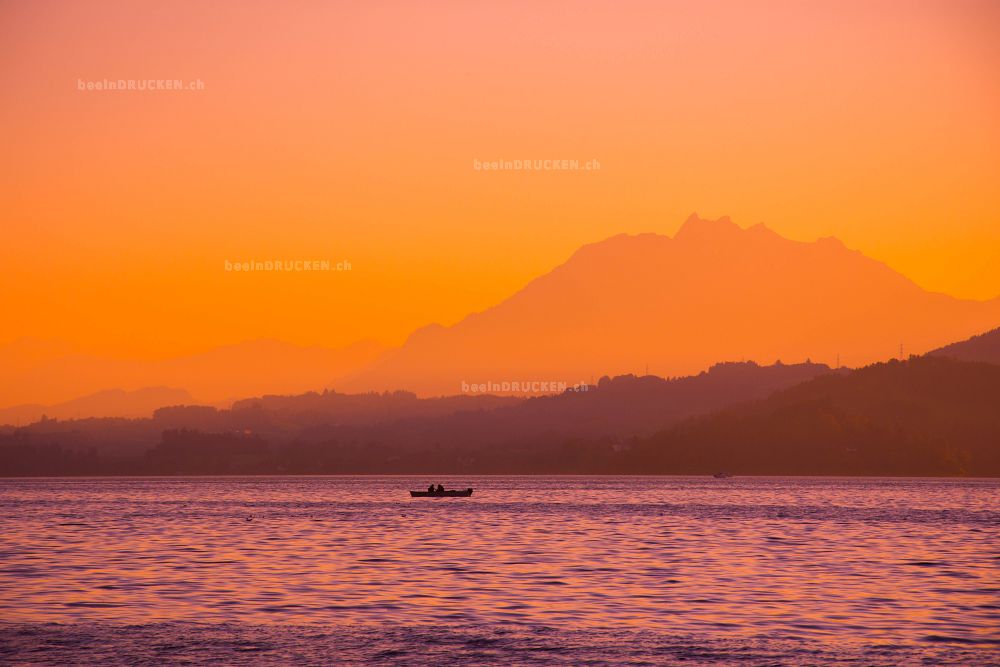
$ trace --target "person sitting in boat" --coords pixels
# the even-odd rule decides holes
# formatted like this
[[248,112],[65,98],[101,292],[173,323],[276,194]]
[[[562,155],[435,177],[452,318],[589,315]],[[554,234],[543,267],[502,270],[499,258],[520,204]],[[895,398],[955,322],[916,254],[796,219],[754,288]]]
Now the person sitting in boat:
[[435,491],[435,486],[433,483],[429,485],[428,489],[427,489],[429,493],[434,493]]
[[436,489],[438,493],[443,493],[445,490],[443,486],[444,485],[439,484]]

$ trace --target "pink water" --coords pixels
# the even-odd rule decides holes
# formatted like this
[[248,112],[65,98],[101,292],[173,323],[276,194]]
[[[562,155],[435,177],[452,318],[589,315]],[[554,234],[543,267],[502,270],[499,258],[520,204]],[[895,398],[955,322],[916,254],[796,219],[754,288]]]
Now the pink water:
[[56,661],[66,642],[117,647],[116,656],[148,646],[148,634],[176,636],[178,650],[188,650],[182,638],[207,633],[224,644],[247,633],[275,638],[275,647],[331,657],[305,639],[319,628],[337,639],[338,656],[365,662],[393,662],[371,654],[389,631],[453,638],[458,646],[497,632],[510,641],[541,630],[557,645],[542,656],[550,663],[590,645],[577,660],[624,662],[628,646],[726,647],[719,655],[738,662],[740,650],[759,647],[791,665],[820,649],[842,657],[887,650],[887,664],[912,659],[971,664],[996,660],[1000,634],[1000,481],[767,478],[492,477],[432,480],[477,489],[470,499],[410,499],[406,490],[425,488],[431,479],[396,477],[1,480],[0,488],[0,633],[18,657],[33,647]]

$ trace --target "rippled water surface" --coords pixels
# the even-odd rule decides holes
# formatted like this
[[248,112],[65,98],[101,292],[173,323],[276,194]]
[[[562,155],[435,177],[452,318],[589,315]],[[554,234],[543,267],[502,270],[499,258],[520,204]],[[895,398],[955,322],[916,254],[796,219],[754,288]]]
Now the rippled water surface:
[[[228,662],[303,659],[404,663],[416,656],[458,656],[477,661],[712,663],[801,663],[851,658],[881,664],[931,660],[940,664],[989,664],[1000,659],[1000,482],[993,480],[915,480],[752,478],[493,477],[433,480],[477,490],[469,499],[410,499],[406,490],[424,488],[432,480],[400,477],[0,480],[0,646],[0,656],[58,661],[109,651],[129,663],[169,658]],[[149,654],[158,641],[181,652],[209,646],[222,653]]]

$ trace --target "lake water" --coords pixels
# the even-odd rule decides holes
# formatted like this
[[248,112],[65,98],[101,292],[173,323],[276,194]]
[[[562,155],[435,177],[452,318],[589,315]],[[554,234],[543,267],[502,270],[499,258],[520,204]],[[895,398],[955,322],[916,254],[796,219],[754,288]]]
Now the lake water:
[[[998,664],[1000,657],[1000,480],[624,477],[483,477],[431,479],[402,477],[259,477],[255,478],[61,479],[0,479],[0,660],[58,664],[104,662],[130,664],[210,660],[227,664],[297,663],[407,664],[455,660],[470,664],[817,664],[854,660],[866,664]],[[430,481],[476,489],[472,499],[410,499],[406,490],[425,488]]]

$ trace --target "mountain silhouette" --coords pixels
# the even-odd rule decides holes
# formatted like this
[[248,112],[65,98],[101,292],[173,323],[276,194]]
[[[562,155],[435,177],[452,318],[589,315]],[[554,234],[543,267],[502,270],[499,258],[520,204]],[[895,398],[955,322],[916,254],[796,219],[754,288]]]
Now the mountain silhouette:
[[965,361],[975,361],[1000,364],[1000,327],[972,337],[966,340],[953,343],[931,351],[927,355],[947,357]]
[[151,417],[156,409],[166,406],[194,403],[192,396],[186,390],[164,387],[150,387],[131,391],[116,389],[106,390],[61,403],[51,405],[27,404],[0,409],[0,424],[16,424],[25,425],[40,420],[43,416],[50,419],[68,420],[86,418],[122,417],[131,418]]
[[580,248],[567,262],[533,281],[502,303],[448,327],[433,325],[414,332],[402,346],[337,385],[347,391],[407,389],[424,396],[458,393],[465,383],[536,380],[561,381],[571,385],[596,375],[636,373],[647,367],[657,375],[695,374],[720,359],[749,359],[768,364],[777,359],[800,361],[810,358],[859,366],[895,356],[902,344],[907,353],[920,353],[985,329],[1000,321],[1000,299],[984,302],[965,300],[926,291],[885,265],[828,238],[809,243],[787,240],[760,224],[744,230],[726,218],[706,221],[693,214],[673,238],[657,234],[621,235]]
[[571,455],[560,469],[560,449],[567,440],[598,441],[597,450],[618,447],[638,437],[651,435],[685,418],[719,409],[734,403],[763,398],[777,390],[832,372],[822,364],[778,364],[764,367],[751,362],[721,363],[695,376],[670,379],[647,376],[605,377],[585,390],[530,398],[483,394],[421,399],[409,392],[342,394],[330,391],[240,400],[227,410],[208,406],[175,405],[159,408],[150,419],[82,419],[63,422],[47,420],[16,429],[0,427],[0,474],[175,474],[412,472],[430,466],[471,471],[569,471],[581,464]]
[[678,474],[706,474],[722,470],[735,474],[806,475],[937,475],[1000,476],[1000,411],[996,410],[1000,387],[1000,367],[989,363],[965,362],[933,355],[879,363],[844,374],[828,374],[775,393],[767,399],[730,407],[716,413],[692,418],[637,444],[623,469],[631,471]]
[[162,386],[183,388],[199,401],[207,403],[222,403],[236,398],[271,393],[296,393],[329,386],[336,380],[378,358],[387,349],[378,343],[364,341],[339,349],[298,346],[276,340],[260,339],[216,348],[196,354],[160,360],[114,359],[85,354],[57,342],[21,339],[0,347],[0,405],[61,403],[111,387],[132,388]]
[[456,473],[707,474],[723,470],[733,474],[800,475],[1000,476],[1000,416],[995,407],[1000,391],[1000,365],[927,356],[833,372],[819,364],[761,367],[751,364],[722,364],[696,377],[671,379],[627,376],[603,380],[586,392],[524,399],[478,396],[420,399],[408,393],[344,395],[331,392],[248,401],[226,411],[203,405],[158,409],[152,419],[91,419],[62,422],[49,420],[18,429],[0,427],[0,475],[193,474],[335,474]]

